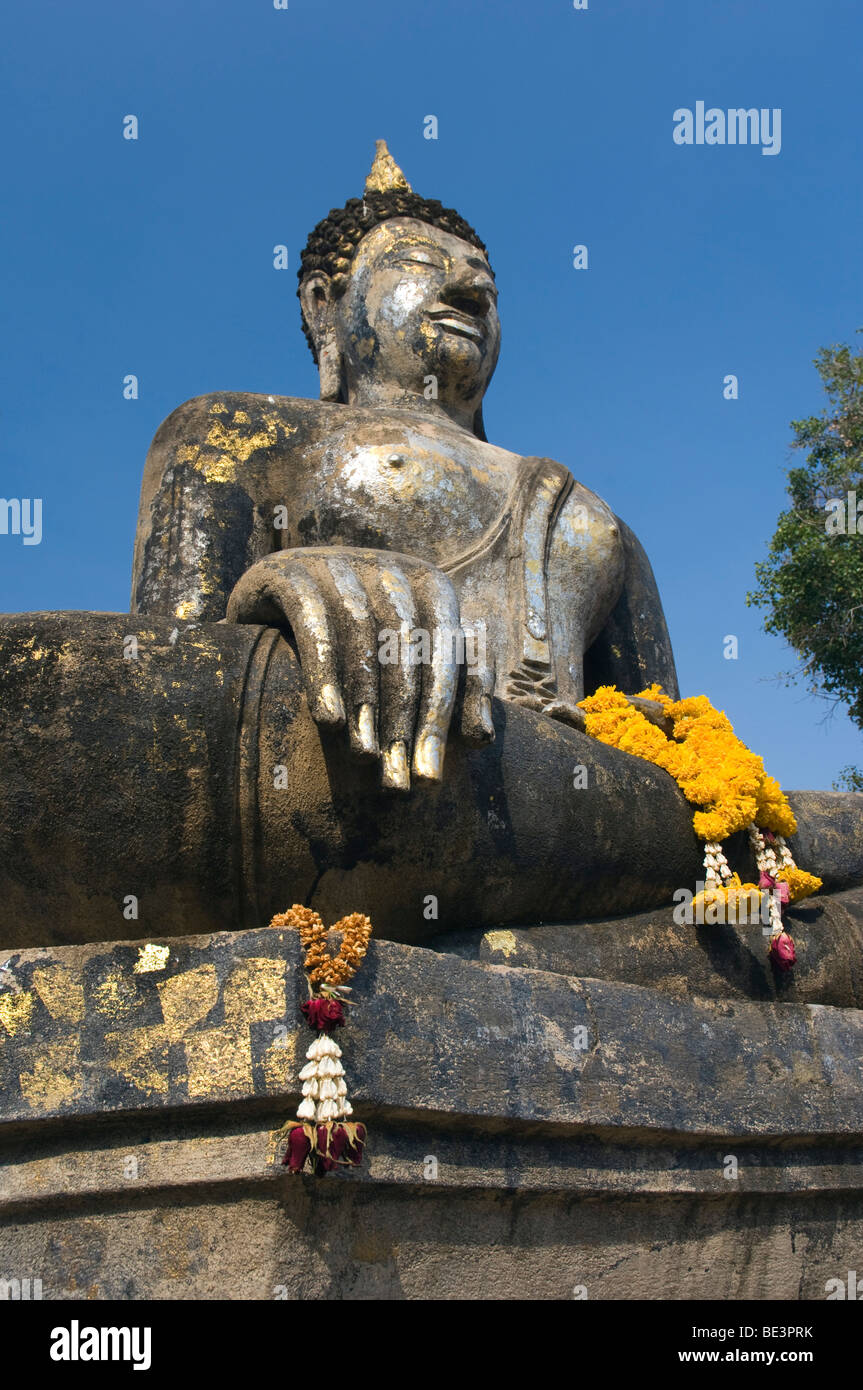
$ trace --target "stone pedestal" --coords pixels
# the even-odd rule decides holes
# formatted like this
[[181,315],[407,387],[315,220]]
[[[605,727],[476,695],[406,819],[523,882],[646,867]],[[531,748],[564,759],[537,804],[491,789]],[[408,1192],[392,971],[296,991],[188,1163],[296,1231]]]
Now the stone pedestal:
[[502,1298],[823,1299],[826,1282],[859,1267],[863,1240],[863,1011],[835,1005],[688,994],[680,980],[665,990],[568,974],[558,952],[549,969],[512,963],[517,946],[493,933],[477,940],[478,960],[390,942],[374,942],[355,983],[356,1010],[339,1037],[355,1113],[371,1130],[365,1166],[321,1179],[291,1176],[267,1163],[271,1132],[294,1113],[308,1029],[297,1027],[304,986],[298,939],[289,931],[255,930],[145,942],[13,952],[0,994],[0,1279],[41,1279],[44,1299]]

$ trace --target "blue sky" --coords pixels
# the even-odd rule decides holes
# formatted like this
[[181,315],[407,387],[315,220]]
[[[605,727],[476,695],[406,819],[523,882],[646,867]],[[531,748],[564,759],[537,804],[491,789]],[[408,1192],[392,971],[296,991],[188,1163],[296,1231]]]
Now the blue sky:
[[[821,344],[851,340],[863,321],[860,156],[863,14],[857,0],[596,0],[580,12],[567,0],[365,0],[290,0],[286,11],[265,0],[150,0],[144,4],[32,2],[6,15],[2,72],[4,309],[0,337],[0,495],[43,498],[44,537],[37,547],[0,535],[0,610],[127,609],[139,485],[147,447],[159,423],[182,399],[220,388],[315,397],[317,378],[299,326],[295,270],[308,231],[328,209],[361,192],[377,138],[383,136],[417,192],[459,209],[488,243],[501,294],[504,351],[484,409],[489,439],[519,452],[556,456],[619,512],[645,544],[660,584],[684,693],[708,693],[786,787],[829,787],[842,764],[863,760],[863,737],[843,714],[773,679],[796,660],[743,601],[783,503],[791,420],[821,409],[820,381],[810,363]],[[782,151],[771,158],[752,146],[677,146],[672,136],[675,109],[714,106],[782,109]],[[272,247],[287,244],[292,268],[274,270]],[[573,245],[589,246],[589,270],[572,269]],[[739,400],[722,399],[725,374],[739,376]],[[139,140],[121,138],[126,114],[139,116]],[[139,376],[139,400],[123,400],[125,374]],[[724,635],[739,637],[739,659],[723,659]],[[423,139],[426,115],[438,116],[439,139]]]

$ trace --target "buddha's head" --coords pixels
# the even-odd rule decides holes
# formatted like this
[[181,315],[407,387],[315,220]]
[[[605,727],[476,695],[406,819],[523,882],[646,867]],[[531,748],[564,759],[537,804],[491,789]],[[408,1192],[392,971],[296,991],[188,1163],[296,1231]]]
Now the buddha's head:
[[305,332],[321,374],[321,398],[363,404],[409,406],[411,401],[436,399],[447,412],[466,421],[483,438],[481,402],[496,365],[501,340],[495,283],[482,241],[457,213],[413,193],[381,140],[363,199],[353,199],[316,226],[303,253],[299,289]]

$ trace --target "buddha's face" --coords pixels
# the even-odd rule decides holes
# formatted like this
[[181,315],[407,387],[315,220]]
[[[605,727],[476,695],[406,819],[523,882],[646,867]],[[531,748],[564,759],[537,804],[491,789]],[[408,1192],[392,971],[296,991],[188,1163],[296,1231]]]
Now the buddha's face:
[[493,276],[483,253],[458,237],[411,218],[399,217],[382,222],[361,240],[352,262],[346,290],[332,305],[332,322],[351,397],[362,398],[364,384],[373,383],[378,395],[382,385],[393,387],[393,400],[405,394],[426,394],[435,390],[439,399],[469,412],[478,408],[496,365],[500,346],[500,329]]

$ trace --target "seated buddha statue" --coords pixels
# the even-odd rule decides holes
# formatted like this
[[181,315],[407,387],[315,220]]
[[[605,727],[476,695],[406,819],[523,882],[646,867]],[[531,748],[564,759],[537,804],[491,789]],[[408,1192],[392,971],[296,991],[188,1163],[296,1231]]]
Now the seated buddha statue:
[[[304,332],[320,372],[320,402],[230,393],[190,400],[171,415],[154,438],[144,476],[133,580],[133,609],[138,613],[283,626],[294,635],[312,714],[322,727],[343,727],[357,756],[380,759],[383,786],[407,791],[413,777],[440,780],[457,688],[459,643],[430,640],[430,661],[410,660],[410,633],[471,633],[477,653],[466,669],[458,732],[480,742],[493,736],[492,694],[583,728],[578,700],[602,682],[633,693],[655,681],[676,695],[674,663],[656,584],[644,551],[625,523],[560,462],[519,455],[486,440],[481,406],[498,360],[501,336],[494,276],[482,241],[457,213],[414,194],[381,140],[363,197],[331,212],[310,235],[299,273]],[[380,633],[404,633],[404,660],[380,661]]]
[[[0,618],[0,892],[3,945],[174,935],[260,925],[292,903],[305,903],[329,919],[362,910],[381,936],[412,943],[458,928],[583,920],[652,908],[699,878],[702,857],[689,806],[666,771],[588,737],[579,701],[604,685],[633,696],[653,685],[678,698],[674,661],[656,583],[645,552],[628,526],[560,461],[519,455],[486,439],[482,408],[502,341],[496,283],[483,241],[457,213],[413,192],[381,141],[363,193],[319,222],[302,253],[298,290],[305,334],[320,374],[320,400],[219,391],[181,404],[157,430],[145,466],[134,560],[132,614],[23,614]],[[807,862],[831,889],[863,881],[860,798],[793,794]],[[663,707],[642,697],[642,712],[664,726]]]

